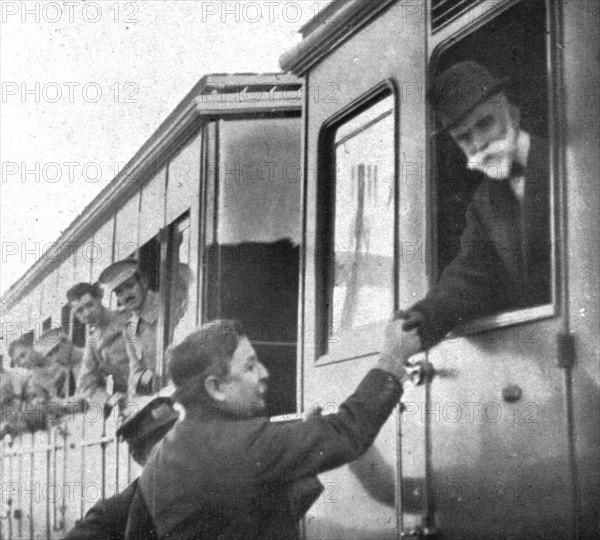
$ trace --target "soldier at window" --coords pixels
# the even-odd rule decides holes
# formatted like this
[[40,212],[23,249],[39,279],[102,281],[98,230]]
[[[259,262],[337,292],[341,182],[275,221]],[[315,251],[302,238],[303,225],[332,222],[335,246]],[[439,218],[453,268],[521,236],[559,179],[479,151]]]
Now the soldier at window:
[[129,259],[114,263],[108,267],[101,273],[99,281],[115,293],[121,306],[131,314],[125,330],[126,336],[127,352],[129,360],[129,394],[133,396],[151,394],[156,364],[156,346],[157,328],[160,306],[159,294],[149,288],[148,281],[141,271],[136,260]]
[[99,286],[87,283],[78,283],[67,292],[67,298],[75,317],[86,326],[86,342],[84,350],[82,366],[77,382],[77,393],[101,405],[111,407],[126,396],[129,370],[126,346],[123,332],[129,316],[129,312],[115,312],[108,309],[102,304],[103,291]]
[[59,398],[64,399],[74,395],[76,388],[76,382],[80,372],[83,355],[83,351],[71,342],[60,328],[51,328],[42,334],[35,344],[36,349],[44,359],[47,373],[42,372],[34,373],[32,378],[34,382],[44,388],[52,398]]

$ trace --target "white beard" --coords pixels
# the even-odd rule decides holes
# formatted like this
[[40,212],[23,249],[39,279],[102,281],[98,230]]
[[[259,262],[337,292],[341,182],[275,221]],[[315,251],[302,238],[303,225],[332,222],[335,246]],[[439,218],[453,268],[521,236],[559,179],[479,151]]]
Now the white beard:
[[517,148],[518,131],[515,128],[511,121],[504,137],[491,143],[484,150],[468,157],[467,169],[472,170],[479,170],[490,179],[497,180],[503,180],[510,177],[511,169],[516,154]]

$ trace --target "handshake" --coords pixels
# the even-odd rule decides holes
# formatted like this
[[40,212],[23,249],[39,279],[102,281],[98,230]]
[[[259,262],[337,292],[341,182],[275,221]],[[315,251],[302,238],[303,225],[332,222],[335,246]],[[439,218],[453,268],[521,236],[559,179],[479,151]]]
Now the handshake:
[[422,320],[422,316],[417,312],[407,312],[399,311],[394,314],[394,319],[386,326],[383,345],[377,367],[393,374],[403,383],[411,377],[406,368],[411,366],[409,359],[423,350],[421,340],[417,330],[419,325]]

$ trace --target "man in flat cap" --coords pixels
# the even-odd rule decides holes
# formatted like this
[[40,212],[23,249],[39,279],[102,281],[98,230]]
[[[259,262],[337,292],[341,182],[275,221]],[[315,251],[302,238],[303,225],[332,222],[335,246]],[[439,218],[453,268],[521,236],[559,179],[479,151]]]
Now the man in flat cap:
[[77,381],[76,393],[100,405],[112,406],[126,395],[129,371],[125,340],[123,333],[130,314],[111,311],[102,304],[103,291],[98,285],[82,282],[73,286],[66,294],[73,314],[79,322],[86,325],[86,342],[84,348],[82,366]]
[[[372,444],[380,429],[399,401],[406,372],[398,359],[396,342],[401,339],[394,324],[387,327],[381,357],[364,378],[353,395],[341,404],[336,414],[313,417],[309,421],[280,423],[272,422],[265,416],[268,372],[259,359],[239,323],[231,320],[219,320],[205,324],[169,350],[169,373],[176,388],[173,398],[185,408],[185,417],[156,448],[140,477],[139,484],[156,528],[158,538],[222,538],[246,540],[290,540],[298,537],[297,523],[319,492],[316,475],[357,459]],[[307,496],[300,505],[296,495],[300,486]]]
[[470,60],[452,66],[436,78],[428,96],[437,115],[442,132],[448,133],[467,159],[467,169],[482,171],[485,176],[475,193],[466,213],[466,225],[461,238],[461,251],[444,270],[437,284],[425,298],[398,315],[405,330],[418,329],[403,338],[402,355],[405,359],[422,350],[432,347],[457,325],[506,309],[514,309],[544,304],[551,300],[550,253],[548,144],[521,129],[519,109],[508,100],[504,90],[507,79],[494,78],[482,65]]
[[99,281],[114,292],[121,306],[132,314],[125,329],[127,349],[129,360],[129,396],[144,395],[152,393],[156,362],[157,323],[159,315],[160,305],[158,293],[149,289],[148,281],[141,271],[136,260],[126,259],[115,263],[106,268],[100,275]]
[[76,383],[81,367],[83,351],[69,340],[65,332],[60,328],[50,328],[43,333],[34,344],[36,350],[44,360],[43,369],[34,369],[31,381],[33,385],[38,387],[47,393],[50,399],[66,399],[75,394],[76,388]]
[[[69,532],[64,540],[149,540],[156,538],[156,533],[138,485],[136,478],[124,491],[108,499],[99,502],[88,511],[84,519]],[[125,420],[117,431],[117,435],[127,442],[131,456],[139,465],[144,466],[154,447],[169,431],[177,421],[178,415],[170,398],[164,397],[144,396],[127,404]]]

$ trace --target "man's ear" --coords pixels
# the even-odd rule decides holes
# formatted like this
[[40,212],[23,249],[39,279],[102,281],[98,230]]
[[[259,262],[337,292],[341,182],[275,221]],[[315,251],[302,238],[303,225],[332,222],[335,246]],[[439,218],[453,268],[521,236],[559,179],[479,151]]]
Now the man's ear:
[[225,399],[225,395],[221,388],[221,383],[218,377],[214,375],[209,375],[205,380],[204,384],[206,393],[216,402],[223,402]]

